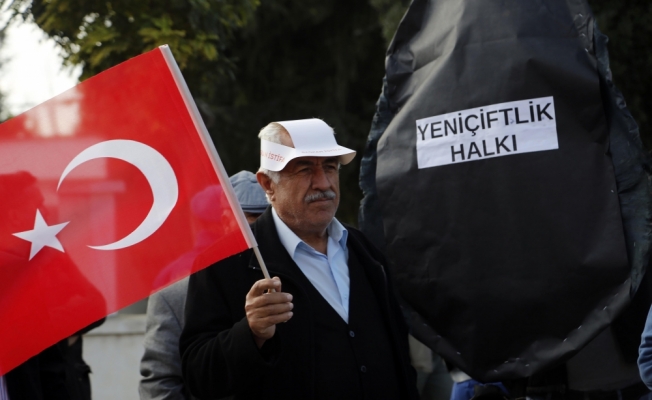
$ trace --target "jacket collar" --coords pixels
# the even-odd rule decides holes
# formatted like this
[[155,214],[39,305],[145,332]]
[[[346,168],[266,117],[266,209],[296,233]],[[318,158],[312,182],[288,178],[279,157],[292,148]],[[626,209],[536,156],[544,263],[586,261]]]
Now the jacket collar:
[[[277,232],[272,213],[271,205],[251,226],[254,235],[257,241],[259,249],[268,269],[272,271],[289,275],[303,275],[281,242]],[[382,273],[382,280],[386,279],[383,267],[369,252],[360,241],[352,227],[346,226],[350,234],[348,235],[347,244],[348,249],[355,252],[366,269],[370,268],[369,263],[379,268],[372,268],[371,274]],[[249,261],[249,268],[261,270],[260,266],[253,252]]]
[[[283,272],[289,274],[295,273],[298,268],[282,244],[279,238],[274,221],[272,213],[272,208],[270,205],[266,210],[254,223],[251,227],[263,259],[268,269],[278,272]],[[249,268],[261,269],[256,257],[252,254],[249,263]]]

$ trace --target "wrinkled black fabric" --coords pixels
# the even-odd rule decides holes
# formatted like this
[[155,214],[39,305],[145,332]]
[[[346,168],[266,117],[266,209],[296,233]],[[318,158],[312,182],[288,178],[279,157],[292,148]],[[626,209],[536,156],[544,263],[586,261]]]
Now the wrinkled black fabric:
[[390,109],[385,93],[387,85],[385,78],[383,82],[382,92],[376,105],[376,112],[373,118],[371,129],[369,135],[362,157],[360,169],[360,187],[364,194],[361,204],[358,221],[361,229],[369,240],[380,249],[384,251],[385,247],[384,229],[378,197],[376,185],[377,147],[378,141],[385,130],[393,118],[394,114]]
[[650,194],[649,174],[650,170],[650,155],[643,151],[638,126],[627,108],[625,100],[621,93],[614,85],[609,65],[607,45],[608,40],[606,36],[600,32],[596,25],[594,38],[599,76],[601,81],[603,102],[609,126],[610,151],[615,172],[630,263],[632,283],[631,294],[634,295],[643,278],[648,264],[650,253],[652,210],[652,200]]
[[[637,127],[611,79],[605,37],[597,31],[591,11],[584,0],[522,1],[414,0],[403,19],[388,50],[387,73],[361,165],[361,186],[365,196],[361,205],[360,226],[380,247],[384,244],[402,296],[414,308],[412,333],[460,368],[478,380],[491,381],[531,376],[569,358],[623,312],[635,292],[648,265],[650,240],[650,209],[649,160],[641,145]],[[421,169],[416,168],[415,120],[495,103],[554,96],[559,149]]]

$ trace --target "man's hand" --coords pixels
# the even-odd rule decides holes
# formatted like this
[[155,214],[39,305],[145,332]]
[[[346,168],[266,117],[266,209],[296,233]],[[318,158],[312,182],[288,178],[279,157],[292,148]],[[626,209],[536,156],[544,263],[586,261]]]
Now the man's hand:
[[275,333],[276,324],[283,322],[287,322],[293,315],[292,295],[281,292],[281,280],[277,277],[270,279],[265,279],[257,281],[252,287],[246,297],[245,309],[248,323],[253,334],[257,347],[261,348],[265,341],[273,337]]

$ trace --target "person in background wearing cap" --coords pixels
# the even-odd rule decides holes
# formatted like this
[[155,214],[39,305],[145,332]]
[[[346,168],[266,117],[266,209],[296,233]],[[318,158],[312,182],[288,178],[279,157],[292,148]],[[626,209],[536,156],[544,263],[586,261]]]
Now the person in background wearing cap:
[[186,322],[180,341],[184,379],[194,396],[209,399],[232,395],[237,399],[281,398],[286,399],[417,399],[416,374],[410,364],[408,349],[408,331],[395,297],[382,254],[356,229],[344,226],[334,218],[339,202],[339,166],[350,162],[355,155],[354,151],[337,145],[332,128],[319,119],[272,123],[261,130],[261,168],[256,175],[272,206],[251,226],[261,254],[273,279],[264,279],[254,252],[249,250],[221,261],[191,276],[186,307]]
[[[183,326],[184,316],[184,310],[188,285],[188,277],[150,296],[147,310],[146,329],[144,345],[145,351],[140,364],[140,370],[142,377],[139,387],[140,400],[176,400],[193,399],[184,386],[181,371],[181,359],[179,353],[179,338]],[[269,205],[264,192],[258,183],[254,174],[248,171],[241,171],[229,178],[235,193],[249,223],[253,223],[265,210]],[[201,214],[203,207],[215,207],[216,197],[213,188],[208,188],[194,199],[192,203],[193,212]]]

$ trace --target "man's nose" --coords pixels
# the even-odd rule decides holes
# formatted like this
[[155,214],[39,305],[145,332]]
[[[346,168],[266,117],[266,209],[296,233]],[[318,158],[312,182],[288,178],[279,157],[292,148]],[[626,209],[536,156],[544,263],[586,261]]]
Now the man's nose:
[[319,190],[325,190],[331,188],[331,183],[328,178],[327,174],[325,172],[322,168],[315,168],[312,178],[312,188]]

